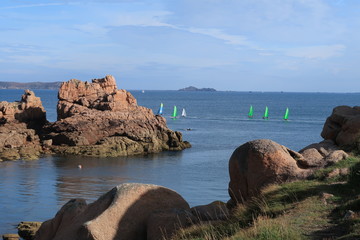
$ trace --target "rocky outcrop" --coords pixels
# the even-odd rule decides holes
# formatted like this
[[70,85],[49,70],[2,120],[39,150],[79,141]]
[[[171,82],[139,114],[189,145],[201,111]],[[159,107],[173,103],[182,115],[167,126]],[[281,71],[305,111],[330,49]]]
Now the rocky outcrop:
[[342,150],[331,140],[325,140],[319,143],[315,143],[308,146],[298,152],[303,156],[303,159],[299,159],[298,162],[303,168],[314,168],[325,167],[333,164],[348,157],[348,154]]
[[35,240],[46,240],[50,239],[55,240],[66,239],[89,240],[95,239],[99,240],[118,239],[136,240],[147,239],[164,239],[164,234],[169,237],[181,226],[186,226],[188,219],[186,216],[190,211],[188,203],[177,193],[169,189],[160,186],[145,184],[130,183],[117,186],[94,202],[87,205],[84,200],[78,199],[72,200],[63,206],[53,219],[44,222],[36,234]]
[[65,154],[75,154],[101,156],[120,156],[158,152],[165,150],[180,150],[192,146],[187,142],[183,142],[181,132],[174,132],[167,128],[165,118],[153,114],[151,110],[137,105],[136,100],[129,92],[117,89],[115,79],[111,76],[107,76],[102,79],[95,79],[90,83],[77,80],[71,80],[62,84],[59,91],[59,100],[57,108],[58,116],[58,121],[45,127],[45,139],[52,139],[53,147],[54,151]]
[[332,114],[327,119],[324,125],[321,135],[324,139],[328,139],[334,141],[336,145],[340,146],[343,149],[349,151],[353,150],[360,151],[360,107],[339,106],[334,108]]
[[233,153],[229,161],[229,172],[230,176],[229,189],[229,194],[233,202],[234,203],[243,202],[254,196],[258,195],[262,188],[270,184],[283,182],[300,178],[305,178],[309,173],[307,170],[301,169],[297,161],[304,159],[300,154],[270,140],[264,139],[247,142],[237,148]]
[[42,105],[40,98],[36,97],[32,91],[26,90],[24,94],[19,102],[0,102],[0,160],[15,160],[20,158],[27,159],[37,159],[43,150],[41,146],[40,138],[38,134],[41,129],[46,122],[46,113]]
[[25,92],[22,96],[21,101],[17,102],[11,102],[11,103],[4,101],[0,103],[0,122],[3,124],[9,122],[19,122],[31,124],[35,122],[40,126],[46,122],[46,112],[43,107],[40,98],[35,96],[34,92],[29,90],[25,90]]

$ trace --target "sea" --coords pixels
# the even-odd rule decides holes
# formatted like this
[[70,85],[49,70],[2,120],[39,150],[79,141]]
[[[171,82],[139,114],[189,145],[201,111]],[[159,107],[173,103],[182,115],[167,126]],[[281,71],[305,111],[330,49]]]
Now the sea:
[[[131,91],[139,105],[151,108],[155,114],[162,102],[164,106],[164,116],[170,129],[182,132],[183,139],[192,143],[192,148],[175,152],[164,152],[142,156],[103,158],[74,156],[43,156],[39,160],[29,161],[20,160],[0,162],[0,234],[15,233],[17,224],[22,221],[44,221],[53,217],[63,204],[74,198],[84,198],[89,203],[119,184],[132,182],[154,184],[164,186],[177,192],[192,206],[204,205],[216,200],[229,201],[228,188],[229,177],[228,168],[229,158],[235,149],[248,141],[259,139],[270,139],[297,151],[308,145],[322,140],[320,134],[327,117],[331,114],[334,107],[341,105],[359,106],[360,93],[301,93],[279,92],[237,92],[233,91],[199,92],[173,91]],[[49,121],[56,121],[57,90],[34,90],[35,95],[41,97]],[[0,92],[0,101],[20,101],[23,90],[2,90]],[[187,118],[170,119],[175,105],[180,113],[182,108],[186,108]],[[247,118],[250,106],[254,108],[254,115],[252,119]],[[269,116],[266,120],[262,118],[266,105],[269,110]],[[286,122],[283,118],[286,108],[289,108],[289,118]]]

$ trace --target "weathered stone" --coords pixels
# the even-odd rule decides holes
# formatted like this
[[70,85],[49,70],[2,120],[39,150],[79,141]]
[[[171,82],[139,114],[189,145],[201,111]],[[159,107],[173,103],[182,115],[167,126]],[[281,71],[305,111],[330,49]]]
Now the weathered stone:
[[327,178],[333,178],[335,177],[348,175],[350,171],[349,170],[348,168],[337,168],[333,170],[326,175]]
[[324,139],[329,139],[334,141],[338,145],[342,148],[346,150],[360,150],[360,107],[339,106],[334,108],[332,114],[327,119],[324,125],[321,135]]
[[39,98],[35,96],[32,91],[26,90],[20,102],[9,103],[7,102],[0,102],[0,114],[0,158],[4,160],[15,160],[20,158],[27,159],[37,159],[41,153],[40,140],[37,132],[39,131],[46,122],[46,113]]
[[41,123],[45,123],[46,119],[46,112],[43,107],[40,98],[35,96],[34,92],[29,90],[25,90],[24,96],[23,94],[20,102],[15,102],[11,103],[4,101],[0,103],[0,116],[3,122],[10,122],[14,121],[23,122],[27,123],[35,121],[39,124]]
[[225,220],[229,218],[229,211],[226,205],[227,204],[220,201],[215,201],[211,203],[206,205],[194,206],[196,207],[191,208],[191,210],[194,216],[196,216],[199,220],[204,221],[208,221]]
[[298,166],[298,160],[302,159],[301,155],[289,149],[270,140],[263,139],[261,140],[256,140],[245,143],[236,149],[229,160],[229,171],[230,175],[229,190],[230,197],[232,198],[233,202],[242,202],[248,200],[250,197],[258,195],[262,188],[273,183],[283,182],[296,179],[303,178],[309,175],[309,171],[302,169]]
[[[69,215],[68,211],[74,209],[71,204],[67,207],[64,206],[56,215],[53,219],[46,221],[40,228],[36,236],[36,240],[53,239],[51,240],[68,239],[86,240],[89,239],[99,240],[118,239],[136,240],[147,239],[147,220],[152,213],[163,211],[173,212],[174,211],[190,211],[188,203],[177,193],[169,189],[160,186],[144,184],[129,183],[131,184],[122,184],[114,188],[93,203],[83,207],[74,214],[73,210]],[[177,225],[178,221],[169,224]],[[65,215],[70,216],[65,219]]]
[[17,227],[19,236],[24,239],[27,240],[33,240],[35,237],[35,235],[42,223],[40,222],[21,222]]
[[3,236],[2,234],[2,239],[5,240],[20,240],[20,236],[17,234],[4,234]]
[[315,143],[308,146],[298,152],[304,157],[297,162],[305,168],[315,168],[324,167],[335,163],[348,157],[348,154],[341,150],[339,148],[332,140],[325,140],[319,143]]
[[320,197],[320,200],[324,203],[322,204],[326,205],[328,204],[328,200],[333,197],[335,196],[332,194],[327,193],[323,192],[322,192],[319,197]]

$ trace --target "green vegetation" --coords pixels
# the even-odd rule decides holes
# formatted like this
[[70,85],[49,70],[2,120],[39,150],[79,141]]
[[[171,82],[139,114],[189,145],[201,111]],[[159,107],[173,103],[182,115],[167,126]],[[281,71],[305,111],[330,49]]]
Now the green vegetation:
[[213,240],[218,239],[241,240],[269,239],[282,240],[287,239],[291,240],[304,239],[340,239],[345,240],[360,239],[360,157],[351,157],[325,169],[317,170],[312,179],[276,185],[269,186],[263,191],[261,196],[253,199],[247,203],[234,209],[231,217],[225,221],[199,224],[186,229],[182,229],[173,239]]

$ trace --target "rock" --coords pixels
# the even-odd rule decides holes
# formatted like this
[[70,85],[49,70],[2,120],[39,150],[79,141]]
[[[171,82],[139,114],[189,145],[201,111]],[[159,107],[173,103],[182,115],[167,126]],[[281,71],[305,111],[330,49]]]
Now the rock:
[[348,154],[341,150],[339,148],[332,140],[325,140],[319,143],[315,143],[308,146],[298,152],[304,157],[298,161],[304,168],[316,168],[328,166],[335,163],[348,157]]
[[322,192],[319,197],[320,197],[320,200],[324,203],[322,204],[327,205],[328,198],[329,199],[333,197],[335,196],[332,194],[327,193],[323,192]]
[[119,239],[136,240],[147,239],[148,219],[152,214],[160,212],[168,212],[171,214],[165,215],[168,220],[166,223],[160,221],[158,227],[173,232],[169,227],[178,225],[178,220],[170,213],[186,211],[190,210],[188,203],[177,193],[169,189],[160,186],[145,184],[130,183],[128,184],[122,184],[114,188],[110,191],[91,204],[87,205],[80,203],[80,208],[76,201],[71,202],[62,207],[53,219],[46,221],[40,228],[36,235],[36,240],[45,240],[50,239],[54,240],[65,239],[75,239],[79,240],[92,239],[104,240],[111,239]]
[[44,139],[52,139],[52,144],[51,148],[56,152],[62,154],[77,154],[95,156],[121,156],[159,152],[165,150],[181,150],[192,146],[187,142],[182,140],[182,134],[168,129],[165,118],[153,114],[152,110],[137,105],[136,100],[130,93],[124,90],[117,90],[115,79],[111,76],[107,76],[102,79],[95,79],[90,83],[77,80],[71,80],[62,84],[59,91],[59,100],[57,108],[58,116],[58,121],[47,125],[44,129],[45,134]]
[[324,139],[328,139],[332,140],[343,149],[348,151],[355,150],[360,151],[360,107],[339,106],[334,108],[332,114],[327,119],[324,125],[321,135]]
[[19,236],[22,238],[26,240],[33,240],[35,237],[35,235],[42,223],[40,222],[21,222],[17,227]]
[[355,212],[354,212],[351,210],[347,210],[345,214],[343,219],[345,220],[349,220],[354,219],[356,215]]
[[2,237],[3,240],[20,240],[20,236],[17,234],[4,234]]
[[234,203],[246,201],[253,196],[258,195],[262,188],[270,184],[288,181],[301,178],[304,178],[310,174],[310,171],[301,169],[297,162],[304,159],[300,154],[274,142],[266,139],[261,139],[248,142],[237,148],[233,153],[229,161],[229,171],[230,175],[229,190],[229,194]]
[[46,113],[42,105],[40,98],[36,97],[32,91],[26,90],[24,95],[22,95],[21,101],[12,103],[4,102],[0,102],[0,158],[4,160],[15,160],[20,158],[25,159],[37,159],[42,151],[41,149],[40,138],[38,133],[42,127],[46,122]]
[[196,216],[199,220],[204,221],[211,221],[224,220],[228,219],[230,214],[226,205],[227,204],[220,201],[215,201],[207,205],[202,205],[191,208],[191,212],[192,212],[194,216]]
[[333,178],[335,177],[348,175],[350,171],[349,170],[348,168],[340,168],[342,169],[337,168],[333,170],[326,175],[326,178]]
[[17,102],[10,103],[5,101],[0,102],[0,117],[2,120],[2,122],[11,122],[15,121],[28,123],[35,122],[37,125],[46,123],[46,112],[43,107],[40,98],[35,96],[34,92],[29,90],[25,90],[25,92],[22,96],[21,101]]
[[152,213],[147,220],[147,240],[171,239],[171,237],[175,232],[181,228],[185,228],[199,222],[196,219],[191,213],[192,212],[182,209],[173,209],[169,211],[160,211]]
[[[35,240],[42,240],[53,239],[59,234],[58,232],[66,231],[66,230],[73,222],[76,217],[86,209],[87,205],[85,199],[72,199],[63,206],[56,214],[54,218],[44,222],[37,231],[35,236]],[[59,239],[65,239],[60,235]],[[74,238],[67,238],[70,239],[76,239]]]

